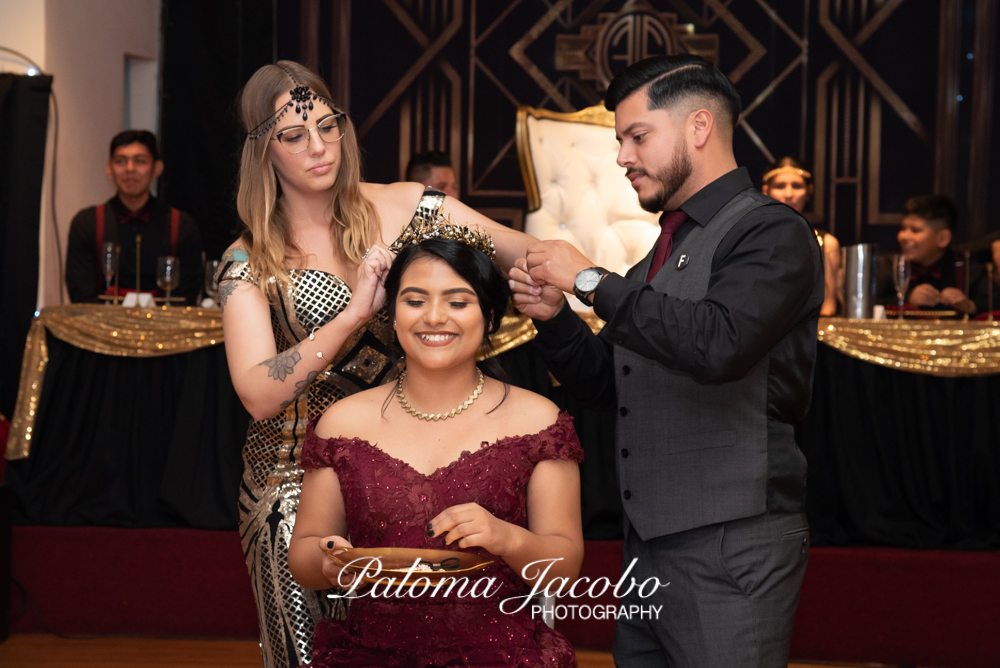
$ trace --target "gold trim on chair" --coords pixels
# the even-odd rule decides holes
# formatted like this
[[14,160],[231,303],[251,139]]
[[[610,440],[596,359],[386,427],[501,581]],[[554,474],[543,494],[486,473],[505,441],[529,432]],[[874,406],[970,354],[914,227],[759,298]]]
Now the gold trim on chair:
[[557,112],[523,105],[518,108],[516,124],[516,142],[519,162],[527,196],[527,212],[537,211],[541,205],[539,189],[531,157],[531,150],[528,136],[527,121],[528,117],[566,122],[582,123],[614,128],[614,112],[609,111],[602,105],[593,106],[574,112]]

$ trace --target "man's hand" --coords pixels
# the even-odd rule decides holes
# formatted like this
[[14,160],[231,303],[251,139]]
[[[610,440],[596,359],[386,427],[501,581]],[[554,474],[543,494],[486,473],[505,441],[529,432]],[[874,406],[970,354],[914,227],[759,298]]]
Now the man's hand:
[[908,301],[915,306],[928,307],[933,307],[942,302],[941,292],[929,284],[921,284],[913,289],[910,294]]
[[581,271],[596,265],[577,249],[567,242],[559,240],[547,240],[531,244],[527,249],[527,267],[530,275],[537,285],[552,285],[564,292],[573,293],[574,283],[577,274]]
[[976,308],[975,303],[966,296],[960,289],[953,287],[949,287],[942,290],[940,294],[940,301],[944,304],[964,313],[973,314]]
[[515,305],[520,312],[534,319],[545,321],[555,316],[562,308],[565,301],[563,292],[554,286],[550,285],[538,285],[527,272],[526,260],[522,258],[517,260],[509,273],[509,284],[512,291]]
[[953,307],[958,305],[966,300],[965,294],[957,288],[953,287],[946,287],[940,293],[940,303]]

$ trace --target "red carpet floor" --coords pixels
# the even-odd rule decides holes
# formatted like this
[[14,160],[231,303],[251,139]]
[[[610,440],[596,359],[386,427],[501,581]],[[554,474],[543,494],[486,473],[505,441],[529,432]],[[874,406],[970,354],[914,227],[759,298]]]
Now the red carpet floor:
[[[237,533],[174,529],[127,530],[104,528],[14,527],[13,576],[29,593],[34,607],[21,613],[13,630],[18,633],[49,632],[80,634],[253,638],[257,636],[256,615]],[[1000,666],[1000,553],[813,548],[803,588],[791,653],[794,659],[938,666]],[[613,621],[565,620],[556,624],[578,648],[609,650],[613,637]],[[607,575],[615,583],[621,568],[621,542],[587,542],[583,575],[593,578]],[[14,614],[25,607],[15,586],[12,603]]]

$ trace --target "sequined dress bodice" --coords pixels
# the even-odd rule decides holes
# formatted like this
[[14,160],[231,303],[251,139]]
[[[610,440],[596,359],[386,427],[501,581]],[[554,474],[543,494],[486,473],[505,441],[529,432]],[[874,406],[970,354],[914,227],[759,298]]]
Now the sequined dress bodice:
[[[426,524],[446,508],[465,503],[477,503],[499,519],[527,528],[527,485],[536,463],[550,458],[582,462],[583,453],[568,414],[563,413],[555,423],[537,434],[509,437],[461,454],[454,462],[426,476],[362,439],[322,439],[308,428],[302,463],[304,469],[333,467],[340,481],[352,544],[357,547],[398,547],[459,550],[457,543],[444,546],[441,537],[427,537]],[[576,666],[572,648],[564,637],[545,626],[540,616],[531,617],[529,610],[508,615],[498,609],[501,599],[529,594],[530,587],[501,559],[477,547],[467,550],[493,560],[493,564],[476,576],[496,579],[497,593],[490,598],[428,597],[403,602],[369,597],[353,599],[346,621],[324,620],[317,628],[314,650],[314,666],[418,666],[423,665]]]
[[[377,313],[363,326],[353,332],[329,364],[312,379],[307,388],[279,416],[251,422],[244,458],[257,484],[276,484],[288,477],[301,478],[301,469],[297,466],[306,426],[310,417],[320,414],[334,402],[356,392],[376,386],[396,374],[388,352],[393,335],[384,309]],[[327,324],[346,308],[351,296],[351,290],[343,280],[332,274],[317,270],[293,270],[289,272],[293,288],[279,293],[275,303],[270,306],[272,330],[278,353],[285,351],[307,338],[313,328]]]

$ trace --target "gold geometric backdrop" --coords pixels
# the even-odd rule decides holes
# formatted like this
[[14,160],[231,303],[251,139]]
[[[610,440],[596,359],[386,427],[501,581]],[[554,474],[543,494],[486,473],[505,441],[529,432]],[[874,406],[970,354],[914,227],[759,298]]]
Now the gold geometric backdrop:
[[474,205],[520,211],[525,196],[516,162],[514,116],[520,104],[568,112],[599,103],[611,77],[636,60],[659,53],[696,53],[716,64],[736,86],[744,102],[736,140],[737,157],[757,181],[769,161],[787,154],[812,164],[816,189],[809,216],[848,242],[891,232],[882,226],[899,222],[902,203],[910,195],[934,191],[953,197],[964,215],[959,235],[975,236],[987,231],[989,184],[997,179],[990,164],[998,3],[978,0],[973,12],[962,13],[962,0],[536,0],[371,0],[351,3],[350,95],[362,142],[369,155],[369,177],[376,181],[400,179],[410,154],[433,148],[450,155],[460,179],[462,196]]

